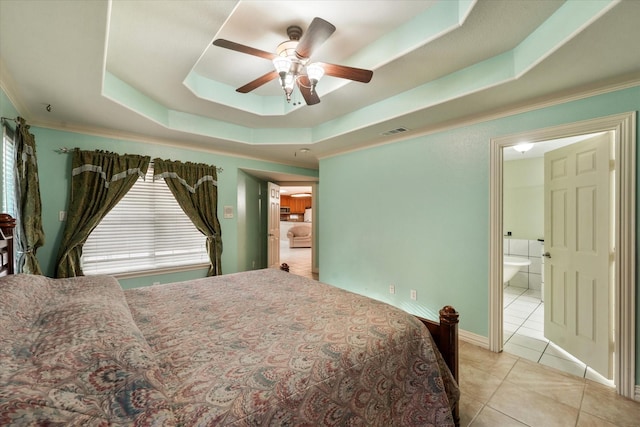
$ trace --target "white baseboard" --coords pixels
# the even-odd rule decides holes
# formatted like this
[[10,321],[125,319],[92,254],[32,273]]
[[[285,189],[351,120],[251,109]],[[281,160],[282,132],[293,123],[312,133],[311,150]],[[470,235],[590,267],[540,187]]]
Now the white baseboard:
[[471,332],[459,329],[458,333],[459,339],[469,343],[480,347],[485,349],[489,349],[489,343],[488,338]]

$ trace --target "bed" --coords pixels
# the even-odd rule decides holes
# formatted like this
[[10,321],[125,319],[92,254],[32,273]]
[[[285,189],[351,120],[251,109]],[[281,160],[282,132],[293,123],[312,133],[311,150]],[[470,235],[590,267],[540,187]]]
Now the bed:
[[2,259],[6,275],[0,278],[0,425],[24,425],[311,426],[331,425],[346,426],[445,426],[458,424],[457,351],[457,312],[448,306],[441,310],[440,324],[412,316],[387,304],[276,269],[266,269],[183,282],[123,290],[112,276],[90,276],[68,279],[52,279],[42,276],[11,274],[10,223],[0,215],[0,228],[5,245]]

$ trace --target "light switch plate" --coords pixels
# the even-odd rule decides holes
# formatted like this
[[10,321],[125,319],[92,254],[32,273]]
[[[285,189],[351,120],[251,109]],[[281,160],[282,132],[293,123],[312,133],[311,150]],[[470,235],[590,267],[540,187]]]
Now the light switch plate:
[[228,219],[232,218],[234,217],[233,206],[224,206],[223,211],[223,218]]

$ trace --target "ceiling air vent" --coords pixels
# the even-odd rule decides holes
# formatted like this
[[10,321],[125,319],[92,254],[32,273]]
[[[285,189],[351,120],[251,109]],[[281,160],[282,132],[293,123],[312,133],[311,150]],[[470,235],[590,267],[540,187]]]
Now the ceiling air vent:
[[410,129],[408,129],[404,127],[400,127],[395,129],[394,129],[381,133],[381,135],[386,136],[393,135],[405,132],[406,132]]

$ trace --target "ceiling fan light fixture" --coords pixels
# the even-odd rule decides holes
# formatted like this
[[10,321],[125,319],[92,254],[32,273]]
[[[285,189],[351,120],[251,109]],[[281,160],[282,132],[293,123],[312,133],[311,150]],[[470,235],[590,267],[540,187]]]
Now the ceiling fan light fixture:
[[325,72],[323,67],[316,63],[312,63],[306,67],[307,75],[311,83],[311,91],[313,92],[317,83],[323,76]]
[[274,66],[276,70],[279,74],[284,73],[288,73],[291,68],[292,64],[292,61],[287,57],[280,56],[272,60]]
[[275,54],[231,41],[223,39],[217,39],[213,41],[213,45],[266,59],[271,60],[275,70],[264,75],[236,89],[240,93],[248,93],[270,81],[277,79],[286,96],[286,100],[290,103],[292,93],[297,85],[306,104],[310,106],[318,104],[320,99],[315,89],[318,82],[325,75],[366,83],[372,79],[373,71],[341,65],[319,63],[309,64],[313,51],[328,39],[336,30],[335,26],[321,18],[315,17],[309,25],[303,36],[303,29],[296,25],[289,26],[287,30],[288,40],[281,43],[277,46]]
[[528,151],[532,148],[534,144],[532,143],[521,143],[514,146],[513,145],[513,149],[521,153],[524,153]]

